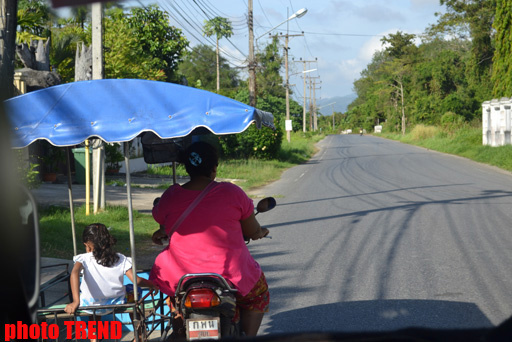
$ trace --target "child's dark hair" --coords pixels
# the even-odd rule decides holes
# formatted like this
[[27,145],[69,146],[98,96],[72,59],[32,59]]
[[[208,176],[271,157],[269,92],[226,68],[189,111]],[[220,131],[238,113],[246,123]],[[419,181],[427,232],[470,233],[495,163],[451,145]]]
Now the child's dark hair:
[[83,232],[82,239],[84,243],[90,242],[94,245],[93,255],[96,260],[98,264],[102,265],[106,267],[111,267],[119,260],[119,256],[113,251],[112,247],[116,244],[117,240],[110,234],[107,228],[104,224],[98,223],[88,225]]
[[187,172],[191,177],[203,176],[210,177],[214,169],[218,164],[218,156],[217,151],[215,147],[205,142],[195,142],[186,148],[182,156],[181,160],[184,164]]

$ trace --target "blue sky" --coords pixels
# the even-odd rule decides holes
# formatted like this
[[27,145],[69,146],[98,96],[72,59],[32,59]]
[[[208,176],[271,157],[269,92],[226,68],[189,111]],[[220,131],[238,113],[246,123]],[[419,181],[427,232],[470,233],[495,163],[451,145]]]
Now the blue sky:
[[[308,12],[303,17],[289,21],[289,34],[299,34],[304,30],[304,36],[290,38],[289,62],[290,74],[299,73],[290,77],[295,99],[301,99],[303,95],[303,83],[300,72],[303,67],[303,63],[296,63],[291,60],[318,60],[307,67],[318,69],[307,74],[319,78],[322,82],[316,93],[317,98],[327,98],[335,96],[343,96],[352,93],[353,83],[371,60],[373,53],[382,47],[380,40],[382,36],[399,31],[421,35],[429,25],[437,21],[436,12],[444,12],[444,8],[439,5],[439,0],[319,0],[315,1],[297,0],[253,0],[254,26],[255,37],[259,37],[268,30],[284,21],[292,14],[302,8],[307,8]],[[205,43],[214,46],[214,40],[203,37],[200,30],[206,17],[221,16],[231,20],[234,27],[234,34],[229,40],[221,39],[220,45],[225,57],[235,66],[243,67],[248,54],[247,0],[139,0],[125,5],[146,5],[155,3],[171,14],[171,24],[181,28],[193,46],[200,43]],[[271,32],[286,34],[287,23]],[[257,41],[261,49],[269,40],[266,36]],[[247,69],[241,69],[240,74],[245,78],[247,74]]]

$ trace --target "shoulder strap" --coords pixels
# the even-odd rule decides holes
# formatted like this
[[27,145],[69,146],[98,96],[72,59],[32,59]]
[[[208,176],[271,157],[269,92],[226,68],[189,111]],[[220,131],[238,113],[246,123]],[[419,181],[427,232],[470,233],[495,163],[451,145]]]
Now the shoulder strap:
[[183,221],[190,213],[199,203],[213,187],[215,187],[218,183],[214,181],[210,182],[207,187],[205,187],[195,200],[191,203],[178,219],[172,227],[168,234],[169,238],[180,225]]

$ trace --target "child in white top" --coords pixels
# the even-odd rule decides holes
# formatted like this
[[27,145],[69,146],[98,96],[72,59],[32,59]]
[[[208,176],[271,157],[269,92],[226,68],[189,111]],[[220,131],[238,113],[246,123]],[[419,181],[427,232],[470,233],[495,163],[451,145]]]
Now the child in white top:
[[[70,279],[73,301],[65,307],[65,312],[71,314],[75,312],[79,306],[108,305],[125,303],[126,290],[123,284],[123,280],[125,273],[134,284],[131,258],[125,256],[119,253],[115,253],[112,248],[116,244],[116,239],[109,232],[105,225],[98,223],[89,225],[85,228],[82,237],[87,253],[78,255],[73,258],[75,263],[71,273]],[[153,290],[158,290],[158,287],[151,281],[136,276],[137,286],[148,287]],[[96,314],[106,314],[110,310],[96,310]],[[82,269],[84,270],[81,285],[79,278]]]

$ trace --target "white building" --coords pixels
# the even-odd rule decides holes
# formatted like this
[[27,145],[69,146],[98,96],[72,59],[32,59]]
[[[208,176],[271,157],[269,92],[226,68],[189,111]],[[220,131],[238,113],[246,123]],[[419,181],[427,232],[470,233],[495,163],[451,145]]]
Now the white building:
[[501,98],[500,100],[494,99],[490,101],[485,101],[482,105],[482,132],[483,136],[482,141],[483,145],[497,146],[508,145],[512,145],[511,136],[511,111],[512,99],[506,98]]

